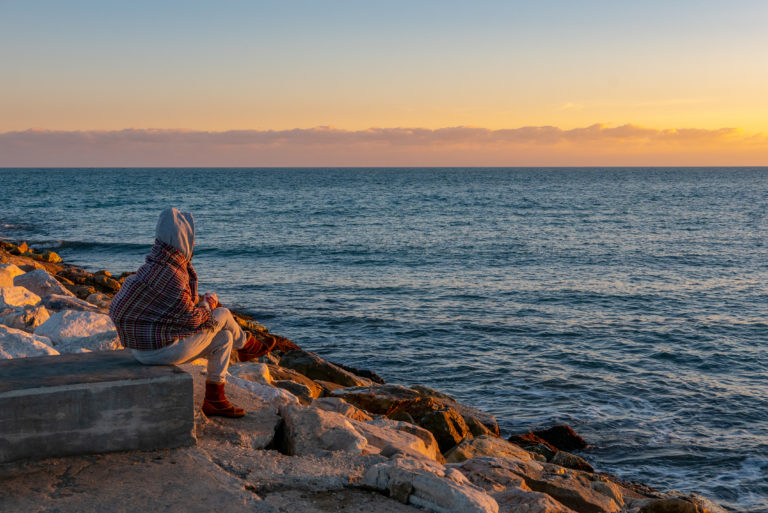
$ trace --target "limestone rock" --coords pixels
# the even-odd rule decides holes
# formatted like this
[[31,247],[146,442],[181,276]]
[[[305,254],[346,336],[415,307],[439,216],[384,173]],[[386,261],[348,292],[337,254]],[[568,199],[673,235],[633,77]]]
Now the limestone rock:
[[[250,317],[240,313],[235,312],[231,312],[234,319],[240,325],[242,329],[252,332],[268,332],[267,327]],[[117,281],[124,281],[129,273],[123,273]]]
[[395,421],[407,422],[412,424],[416,424],[416,422],[413,418],[408,412],[404,411],[397,411],[388,415],[387,414],[387,418]]
[[687,498],[707,513],[729,513],[726,509],[704,497],[694,493],[691,493]]
[[424,508],[439,513],[498,513],[499,509],[495,500],[468,481],[458,472],[453,472],[434,462],[398,457],[389,461],[376,464],[365,473],[362,484],[383,491],[401,502]]
[[594,472],[594,468],[585,460],[578,456],[565,451],[558,451],[549,462],[551,463],[572,469],[585,471],[586,472]]
[[[622,509],[614,498],[614,489],[608,495],[593,487],[593,482],[587,474],[550,464],[501,458],[474,457],[455,467],[463,473],[474,483],[488,490],[502,491],[510,487],[525,488],[548,495],[560,503],[580,513],[613,513]],[[524,481],[525,487],[519,483],[520,477]]]
[[341,399],[336,397],[321,397],[313,400],[311,404],[315,407],[328,411],[338,413],[350,419],[364,422],[372,420],[372,417],[365,412]]
[[640,513],[714,513],[708,509],[688,498],[680,497],[669,497],[663,499],[653,500],[648,502],[639,509]]
[[411,387],[411,389],[417,391],[421,396],[426,397],[434,397],[442,399],[451,400],[455,400],[455,398],[449,395],[432,388],[420,384],[416,384]]
[[0,359],[24,358],[28,357],[50,355],[59,355],[58,351],[52,348],[50,340],[44,337],[34,335],[21,330],[0,325]]
[[653,501],[644,506],[640,509],[640,513],[708,513],[705,509],[692,501],[680,498],[667,498]]
[[477,437],[487,435],[498,437],[499,433],[493,431],[479,420],[475,417],[468,415],[462,415],[469,429],[473,436]]
[[38,305],[34,306],[29,305],[11,310],[7,310],[0,314],[0,324],[30,332],[33,332],[39,326],[48,320],[50,316],[49,312],[44,306]]
[[[282,389],[294,396],[302,404],[307,405],[311,403],[313,399],[321,394],[322,389],[308,378],[294,371],[258,362],[232,364],[229,371],[231,375],[256,383]],[[293,400],[279,401],[275,404],[292,404]],[[288,377],[293,379],[279,379]]]
[[302,405],[307,405],[311,404],[314,398],[312,397],[310,388],[303,384],[288,380],[275,380],[272,386],[286,390],[297,398]]
[[468,428],[461,415],[455,410],[449,408],[444,410],[429,413],[419,420],[419,425],[428,430],[434,435],[442,452],[447,452],[462,441],[466,437],[472,437],[471,433]]
[[112,298],[106,294],[98,293],[93,293],[86,297],[85,301],[98,307],[102,309],[108,309],[110,305]]
[[414,435],[422,439],[428,451],[428,456],[443,464],[445,459],[441,454],[436,440],[431,432],[419,426],[407,422],[397,421],[381,417],[368,421],[369,424],[395,429]]
[[[377,454],[355,454],[341,451],[329,452],[323,455],[289,456],[274,450],[241,450],[230,445],[217,444],[214,450],[218,460],[232,472],[244,476],[248,488],[262,496],[276,490],[301,491],[306,497],[306,492],[321,492],[326,494],[326,508],[302,509],[301,504],[291,503],[279,511],[283,513],[304,513],[308,511],[317,513],[343,510],[349,512],[367,513],[365,506],[355,502],[343,504],[338,501],[327,501],[329,492],[343,490],[356,490],[359,485],[366,470],[375,464],[387,459]],[[375,510],[380,513],[394,513],[391,509]],[[205,439],[199,441],[199,445],[210,446]],[[411,510],[407,513],[419,513]],[[379,493],[373,492],[383,499]]]
[[117,281],[112,278],[107,276],[103,274],[95,274],[93,277],[93,282],[96,286],[100,287],[104,290],[112,292],[116,292],[120,290],[121,284]]
[[55,277],[57,281],[63,285],[69,290],[71,291],[68,287],[75,285],[72,281],[59,274],[56,274]]
[[341,415],[316,408],[293,405],[287,405],[280,408],[280,414],[284,421],[284,435],[285,449],[288,455],[321,455],[329,451],[343,451],[360,454],[367,447],[367,439],[359,433],[348,419]]
[[533,434],[539,437],[558,449],[562,451],[567,451],[583,449],[588,446],[587,442],[580,436],[574,432],[572,428],[566,425],[559,425],[543,430],[533,431]]
[[542,455],[546,461],[550,461],[559,450],[546,441],[535,435],[531,432],[528,432],[521,435],[512,435],[507,440],[521,447],[530,452]]
[[520,488],[526,490],[530,490],[522,476],[529,473],[538,473],[542,472],[542,467],[535,462],[528,462],[503,458],[481,457],[477,456],[458,464],[450,464],[446,465],[458,470],[474,484],[489,492],[497,492],[512,488]]
[[490,494],[497,502],[499,506],[499,513],[576,513],[573,509],[569,508],[545,494],[528,490],[521,488],[510,488],[503,491]]
[[311,379],[300,373],[294,370],[272,364],[268,364],[268,368],[273,380],[280,381],[288,380],[306,386],[309,390],[309,395],[313,398],[320,397],[323,393],[323,388]]
[[76,297],[54,294],[44,297],[42,300],[42,304],[52,311],[72,310],[99,313],[106,313],[105,310],[98,307],[88,302]]
[[433,439],[429,448],[422,437],[399,429],[395,426],[384,423],[375,424],[371,422],[351,421],[356,430],[367,439],[366,452],[374,453],[373,448],[377,449],[384,455],[389,457],[395,454],[400,454],[414,458],[427,458],[437,461],[442,457]]
[[331,396],[333,391],[339,389],[344,388],[344,386],[339,384],[328,381],[322,380],[313,380],[316,384],[322,388],[322,392],[321,396],[325,397],[327,396]]
[[294,350],[288,352],[281,357],[280,365],[295,370],[313,380],[325,380],[345,386],[367,386],[371,384],[370,380],[355,375],[321,358],[315,354],[301,350]]
[[374,414],[386,414],[402,406],[412,402],[420,397],[419,392],[399,385],[390,384],[386,385],[378,385],[351,387],[334,390],[330,395],[342,398],[349,403]]
[[13,282],[14,278],[25,273],[19,267],[13,264],[0,264],[0,287],[12,287],[14,286]]
[[54,263],[54,264],[62,262],[62,258],[56,253],[52,251],[45,251],[40,255],[39,259],[45,262]]
[[228,513],[276,513],[275,509],[243,486],[243,482],[239,477],[229,474],[213,461],[211,457],[196,447],[153,451],[132,451],[52,459],[30,464],[24,470],[3,474],[3,486],[0,492],[0,502],[3,513],[40,512],[74,513],[91,512],[115,512],[208,513],[222,511]]
[[276,354],[274,352],[270,352],[260,357],[256,360],[260,363],[270,364],[275,366],[279,365],[280,357]]
[[504,458],[523,461],[531,461],[532,458],[530,453],[514,444],[491,435],[484,435],[476,438],[464,440],[448,452],[445,456],[448,463],[458,463],[477,456],[484,456]]
[[231,365],[228,370],[230,375],[253,382],[271,386],[273,383],[269,367],[265,364],[253,362],[248,362]]
[[451,409],[459,413],[463,420],[461,425],[466,425],[467,431],[475,435],[481,435],[490,433],[498,436],[499,430],[498,425],[494,416],[459,403],[449,396],[422,386],[411,388],[391,384],[389,385],[375,385],[368,387],[351,387],[333,391],[332,395],[343,398],[352,404],[375,414],[390,415],[398,415],[401,419],[408,415],[422,426],[420,419],[432,412]]
[[365,423],[360,423],[352,421],[357,431],[366,438],[367,442],[365,452],[371,454],[378,452],[382,455],[390,458],[398,455],[413,458],[426,458],[437,461],[439,457],[440,451],[428,450],[423,440],[416,436],[397,430]]
[[594,481],[590,484],[595,491],[611,498],[620,506],[624,506],[625,504],[622,489],[618,484],[608,481]]
[[497,501],[500,513],[575,513],[574,511],[546,494],[532,491],[520,475],[542,469],[534,462],[515,461],[503,458],[475,457],[453,466],[463,473],[472,483],[483,489]]
[[72,267],[73,268],[64,269],[58,272],[56,276],[62,276],[69,280],[75,284],[80,285],[90,285],[92,281],[93,275],[85,270],[80,268]]
[[96,290],[93,286],[80,284],[75,284],[71,285],[64,283],[65,287],[71,292],[79,299],[84,300],[88,297],[96,292]]
[[592,487],[592,481],[583,473],[550,464],[541,464],[542,472],[528,472],[522,476],[525,480],[528,487],[535,491],[545,493],[569,507],[581,513],[611,513],[619,511],[621,508],[613,498],[600,492]]
[[64,310],[55,313],[44,323],[35,330],[34,334],[50,338],[55,349],[62,353],[77,352],[83,349],[93,351],[115,350],[120,348],[121,344],[114,326],[108,315],[98,313],[69,310]]
[[41,299],[38,295],[21,286],[13,286],[11,287],[0,287],[0,309],[8,308],[21,307],[28,305],[36,305],[40,303]]
[[259,398],[274,408],[278,408],[284,405],[296,405],[300,402],[297,397],[285,390],[266,384],[251,381],[230,374],[227,380],[229,384],[231,384],[246,390]]
[[476,423],[482,424],[490,433],[496,436],[500,436],[500,432],[496,418],[491,414],[470,406],[465,405],[457,401],[452,397],[448,395],[420,385],[416,385],[412,389],[418,391],[423,398],[430,398],[437,402],[441,407],[437,409],[451,408],[459,412],[464,419],[474,436],[479,436],[486,433],[483,429],[476,425]]
[[42,298],[53,294],[67,296],[74,296],[73,294],[46,271],[42,269],[38,269],[18,276],[14,280],[14,285],[24,287]]

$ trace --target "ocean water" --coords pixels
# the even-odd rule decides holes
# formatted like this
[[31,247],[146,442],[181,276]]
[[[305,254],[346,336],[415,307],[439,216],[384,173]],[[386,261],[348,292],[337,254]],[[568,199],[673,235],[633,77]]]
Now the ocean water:
[[765,351],[768,334],[768,168],[328,169],[0,169],[0,237],[25,240],[57,250],[63,258],[93,270],[136,270],[152,243],[157,213],[172,205],[195,213],[197,228],[196,266],[203,290],[217,290],[222,301],[254,315],[272,330],[329,359],[377,371],[389,382],[429,385],[495,414],[505,435],[563,422],[571,425],[594,445],[581,454],[598,469],[664,489],[700,493],[738,512],[768,512],[768,362]]

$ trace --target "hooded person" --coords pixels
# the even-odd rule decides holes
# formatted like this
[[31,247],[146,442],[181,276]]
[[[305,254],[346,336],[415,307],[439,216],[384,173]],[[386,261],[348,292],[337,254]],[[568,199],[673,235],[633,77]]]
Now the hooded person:
[[202,357],[208,360],[205,398],[201,410],[209,416],[243,417],[245,411],[230,404],[224,393],[225,380],[232,348],[237,349],[240,361],[249,361],[265,354],[274,347],[274,337],[269,346],[241,329],[228,309],[221,307],[215,293],[206,293],[202,298],[198,298],[197,275],[191,263],[195,241],[195,226],[192,214],[170,208],[161,212],[157,224],[155,242],[143,266],[126,280],[111,302],[109,313],[124,346],[131,349],[134,357],[143,364],[152,365],[183,364]]

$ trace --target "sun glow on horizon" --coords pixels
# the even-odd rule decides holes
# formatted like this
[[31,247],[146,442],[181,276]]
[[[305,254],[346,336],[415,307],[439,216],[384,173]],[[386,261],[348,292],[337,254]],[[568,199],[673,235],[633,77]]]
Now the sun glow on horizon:
[[[326,6],[309,1],[284,3],[236,1],[221,5],[182,2],[106,4],[90,0],[68,2],[0,3],[0,62],[5,72],[0,88],[0,135],[36,128],[62,132],[120,132],[127,128],[220,133],[239,131],[307,133],[323,125],[359,135],[374,127],[389,131],[415,127],[444,134],[454,126],[494,132],[544,126],[575,134],[593,126],[612,127],[609,150],[589,143],[583,147],[599,154],[628,150],[627,161],[636,161],[635,151],[663,157],[681,154],[681,136],[674,145],[660,136],[618,145],[618,127],[650,127],[660,134],[670,130],[709,133],[727,128],[734,131],[700,146],[704,152],[732,153],[735,161],[762,161],[768,122],[768,71],[755,63],[768,62],[768,3],[750,0],[731,5],[683,0],[671,4],[655,0],[639,4],[590,0],[576,4],[562,0],[527,3],[484,0],[470,5],[458,2],[396,2],[378,5],[345,0]],[[532,140],[530,149],[516,146],[514,156],[507,140],[505,158],[536,155],[542,144]],[[421,154],[408,153],[418,161],[434,161],[431,145]],[[478,142],[466,141],[440,150],[464,150]],[[581,148],[571,148],[562,155],[581,155]],[[683,153],[696,147],[689,139]]]

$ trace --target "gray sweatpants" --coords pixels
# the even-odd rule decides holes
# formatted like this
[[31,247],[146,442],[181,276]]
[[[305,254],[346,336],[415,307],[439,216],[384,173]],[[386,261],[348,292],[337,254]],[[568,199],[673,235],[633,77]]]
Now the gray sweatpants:
[[178,340],[169,345],[159,349],[146,351],[132,350],[133,355],[140,363],[148,365],[163,365],[188,363],[198,358],[207,358],[207,381],[219,383],[224,383],[229,363],[229,359],[232,348],[241,349],[247,341],[247,336],[234,319],[229,310],[222,307],[213,310],[211,314],[215,321],[216,325],[215,329],[203,331]]

